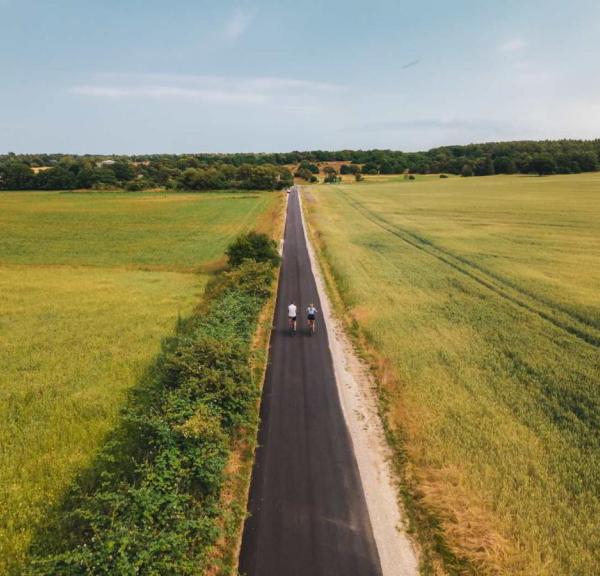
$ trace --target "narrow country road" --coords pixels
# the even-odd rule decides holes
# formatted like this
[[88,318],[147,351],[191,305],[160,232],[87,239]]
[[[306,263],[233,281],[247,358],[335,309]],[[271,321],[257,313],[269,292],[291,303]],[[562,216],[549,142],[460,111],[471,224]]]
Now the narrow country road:
[[[305,310],[312,301],[320,311],[320,304],[305,241],[297,190],[293,189],[289,197],[282,266],[274,328],[271,338],[270,357],[262,400],[259,442],[250,491],[249,509],[250,515],[245,525],[240,560],[240,574],[248,576],[381,576],[381,569],[350,436],[341,410],[327,335],[321,315],[317,316],[317,333],[311,337],[306,333]],[[287,306],[292,300],[298,307],[298,332],[294,337],[287,333]]]

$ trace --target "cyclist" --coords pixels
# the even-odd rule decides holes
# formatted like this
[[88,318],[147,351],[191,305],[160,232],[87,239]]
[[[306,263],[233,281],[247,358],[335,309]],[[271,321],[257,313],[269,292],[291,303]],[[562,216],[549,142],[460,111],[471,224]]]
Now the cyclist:
[[309,329],[309,331],[312,335],[315,331],[315,325],[317,310],[314,305],[314,304],[311,303],[307,309],[307,321]]
[[289,327],[292,334],[296,332],[297,310],[296,304],[292,301],[288,306]]

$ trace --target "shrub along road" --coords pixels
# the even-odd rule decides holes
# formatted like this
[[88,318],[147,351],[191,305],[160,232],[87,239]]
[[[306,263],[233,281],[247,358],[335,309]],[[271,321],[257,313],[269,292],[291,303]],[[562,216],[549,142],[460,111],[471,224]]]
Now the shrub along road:
[[[327,334],[321,318],[317,317],[317,333],[312,337],[306,332],[305,309],[312,302],[320,310],[320,304],[307,250],[296,189],[289,198],[283,258],[269,362],[262,399],[259,441],[250,492],[249,516],[245,526],[240,559],[240,573],[249,576],[264,576],[278,574],[305,576],[358,574],[362,576],[381,575],[381,568],[350,436],[341,410]],[[287,306],[292,300],[298,307],[298,332],[294,337],[288,333]]]

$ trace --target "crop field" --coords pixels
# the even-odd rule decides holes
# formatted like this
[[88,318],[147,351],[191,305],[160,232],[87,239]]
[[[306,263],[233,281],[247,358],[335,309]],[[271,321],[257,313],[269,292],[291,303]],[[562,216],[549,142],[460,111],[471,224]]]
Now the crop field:
[[405,501],[413,519],[434,518],[445,538],[438,548],[448,568],[484,574],[600,574],[600,178],[599,174],[544,177],[513,176],[383,181],[348,185],[317,186],[304,189],[309,219],[331,287],[335,284],[339,307],[345,308],[358,337],[377,370],[388,426],[401,441],[398,456],[411,496]]
[[90,463],[108,433],[114,428],[129,391],[144,378],[165,337],[172,334],[179,317],[186,317],[197,303],[210,272],[222,266],[224,250],[234,236],[251,228],[270,230],[282,196],[274,193],[210,193],[206,194],[21,192],[0,194],[0,420],[0,573],[21,573],[36,527],[52,512],[78,473]]

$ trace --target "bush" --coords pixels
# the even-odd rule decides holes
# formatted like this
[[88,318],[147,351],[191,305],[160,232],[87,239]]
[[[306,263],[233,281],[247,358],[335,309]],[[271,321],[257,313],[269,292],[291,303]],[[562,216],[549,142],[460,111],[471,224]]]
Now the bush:
[[314,177],[315,177],[311,171],[305,168],[299,168],[294,174],[294,176],[298,177],[310,182]]
[[448,175],[444,174],[440,174],[439,178],[448,178]]
[[158,362],[153,380],[136,394],[134,400],[124,413],[126,428],[120,439],[107,444],[99,459],[96,481],[83,483],[76,488],[68,510],[62,512],[67,525],[59,528],[68,533],[59,550],[33,550],[29,573],[35,575],[134,574],[194,575],[204,573],[211,559],[211,548],[220,536],[219,520],[223,512],[219,506],[226,465],[233,441],[243,428],[256,426],[257,420],[256,407],[261,387],[253,380],[251,368],[251,342],[262,306],[271,293],[274,270],[271,262],[244,260],[241,265],[223,274],[208,293],[205,314],[194,317],[183,326],[179,334],[168,342]]
[[473,169],[471,165],[469,164],[464,164],[461,170],[461,175],[464,177],[472,177],[473,175]]
[[265,234],[258,233],[253,230],[248,233],[240,236],[231,244],[227,250],[228,261],[230,266],[238,266],[245,260],[253,260],[257,262],[269,262],[274,266],[278,265],[280,258],[277,249],[277,243]]
[[141,191],[149,189],[153,187],[153,183],[147,180],[139,178],[141,179],[130,180],[125,186],[126,191]]

